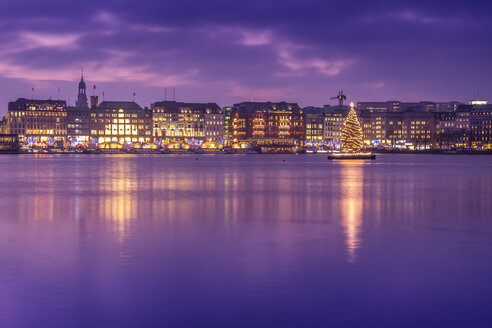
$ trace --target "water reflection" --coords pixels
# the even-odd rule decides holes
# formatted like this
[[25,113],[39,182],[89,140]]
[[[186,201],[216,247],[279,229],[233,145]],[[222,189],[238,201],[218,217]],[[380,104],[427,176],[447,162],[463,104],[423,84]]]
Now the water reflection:
[[347,260],[350,262],[354,262],[357,258],[357,250],[359,249],[361,241],[362,210],[363,204],[363,164],[358,162],[345,161],[340,163],[341,165],[341,193],[342,197],[341,201],[342,221],[342,225],[345,229],[347,256]]
[[[156,325],[174,327],[241,327],[395,326],[430,327],[422,322],[431,311],[444,320],[443,327],[456,325],[456,316],[490,319],[490,261],[484,261],[491,252],[492,219],[492,164],[489,157],[385,156],[373,162],[328,162],[325,156],[292,156],[283,161],[284,156],[201,156],[197,161],[194,156],[53,156],[0,157],[0,327],[36,327],[41,322],[48,327],[144,327]],[[460,322],[461,326],[482,327],[477,322]]]

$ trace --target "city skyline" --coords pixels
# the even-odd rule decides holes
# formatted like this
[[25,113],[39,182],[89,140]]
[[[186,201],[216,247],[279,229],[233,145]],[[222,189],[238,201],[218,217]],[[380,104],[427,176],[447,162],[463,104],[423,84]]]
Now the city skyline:
[[76,99],[76,83],[83,68],[89,96],[95,84],[100,98],[104,90],[106,100],[131,100],[134,92],[136,102],[145,106],[165,99],[164,88],[168,89],[167,98],[172,100],[174,87],[177,101],[207,102],[212,101],[224,106],[249,100],[298,102],[301,106],[335,104],[329,99],[343,88],[351,101],[466,101],[476,98],[479,89],[481,99],[491,97],[488,79],[492,72],[487,57],[491,46],[486,42],[490,24],[487,15],[492,5],[476,0],[473,5],[450,2],[444,7],[437,1],[416,2],[401,4],[385,1],[367,3],[356,1],[350,3],[309,1],[301,5],[288,1],[281,6],[273,2],[223,3],[219,1],[167,3],[147,1],[136,7],[124,2],[103,1],[99,2],[88,1],[61,6],[55,0],[41,3],[27,1],[0,4],[3,34],[0,40],[0,102],[4,104],[0,111],[5,116],[7,103],[21,97],[31,98],[32,87],[36,99],[58,98],[66,100],[73,106]]

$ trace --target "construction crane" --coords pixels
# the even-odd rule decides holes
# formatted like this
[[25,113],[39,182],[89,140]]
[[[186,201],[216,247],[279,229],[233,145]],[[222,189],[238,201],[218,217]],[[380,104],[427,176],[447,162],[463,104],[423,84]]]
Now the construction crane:
[[347,99],[346,95],[342,92],[344,91],[342,90],[340,91],[339,91],[338,95],[330,98],[331,99],[338,99],[338,106],[343,106],[343,101]]

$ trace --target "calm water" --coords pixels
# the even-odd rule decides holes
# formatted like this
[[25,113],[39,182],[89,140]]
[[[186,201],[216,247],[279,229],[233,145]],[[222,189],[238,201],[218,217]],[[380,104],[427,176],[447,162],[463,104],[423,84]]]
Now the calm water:
[[375,161],[332,162],[318,155],[156,155],[142,156],[27,155],[0,157],[0,327],[375,327],[492,327],[492,156],[386,155]]

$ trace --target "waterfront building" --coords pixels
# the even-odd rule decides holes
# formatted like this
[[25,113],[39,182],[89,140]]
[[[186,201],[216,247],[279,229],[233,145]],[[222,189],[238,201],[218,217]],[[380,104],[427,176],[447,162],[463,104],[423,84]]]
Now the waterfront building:
[[347,117],[349,110],[349,106],[325,106],[323,135],[325,141],[337,147],[339,146],[341,142],[342,132],[344,125],[345,120]]
[[472,106],[464,105],[460,105],[456,113],[456,127],[458,131],[458,135],[456,143],[456,148],[470,148],[470,136],[471,132],[470,127],[470,113],[472,108],[467,108]]
[[125,143],[146,142],[153,142],[152,129],[152,111],[148,109],[144,109],[134,102],[118,101],[104,101],[90,110],[90,138],[97,143],[110,142],[117,142],[121,144]]
[[224,125],[224,143],[229,146],[232,145],[232,140],[233,140],[232,136],[232,132],[229,128],[229,126],[231,115],[232,107],[228,106],[223,108],[224,116],[223,127]]
[[470,144],[472,148],[479,150],[492,149],[492,105],[475,105],[470,113]]
[[437,145],[439,149],[455,149],[459,138],[460,132],[457,126],[457,112],[451,111],[446,111],[442,112],[435,112],[436,135],[436,139]]
[[215,103],[188,103],[172,101],[161,101],[153,104],[152,109],[154,124],[154,137],[167,143],[179,141],[184,141],[188,143],[200,144],[206,141],[218,141],[222,142],[224,138],[224,117],[222,109]]
[[303,111],[297,103],[277,102],[278,103],[266,102],[244,102],[234,105],[231,111],[231,116],[229,128],[232,132],[232,137],[234,142],[245,140],[251,141],[254,145],[265,145],[269,144],[274,145],[296,144],[300,145],[304,142],[306,133],[304,121]]
[[[90,110],[87,102],[86,87],[82,74],[78,87],[78,95],[75,107],[67,107],[67,140],[73,144],[88,142],[90,138]],[[97,96],[91,96],[91,107],[97,107]]]
[[0,134],[7,134],[9,129],[8,128],[8,120],[7,116],[3,116],[0,122]]
[[371,147],[377,147],[404,148],[405,142],[403,136],[403,114],[400,112],[381,112],[379,111],[371,113],[366,111],[361,114],[362,127],[365,144]]
[[306,131],[305,138],[306,143],[321,143],[324,139],[324,119],[326,110],[329,106],[321,108],[311,106],[303,108]]
[[453,102],[427,102],[429,101],[413,102],[388,101],[384,102],[357,102],[357,108],[360,113],[363,114],[367,112],[373,113],[380,112],[397,112],[414,111],[433,112],[456,111],[461,104],[462,103],[451,101]]
[[19,139],[18,135],[16,134],[0,134],[0,153],[13,153],[18,152],[20,148]]
[[66,102],[61,100],[39,100],[20,98],[15,101],[8,104],[8,112],[6,118],[6,133],[19,135],[20,142],[37,143],[41,143],[45,142],[52,143],[59,141],[65,141],[67,134],[67,109]]
[[427,149],[434,146],[434,134],[436,129],[435,124],[434,113],[423,111],[415,111],[410,110],[403,112],[387,112],[377,111],[373,112],[367,111],[361,113],[362,129],[364,142],[368,147],[375,148],[386,148],[391,149],[395,148],[406,149]]
[[403,121],[402,136],[405,141],[407,148],[412,150],[427,149],[434,148],[435,122],[434,114],[429,112],[413,111],[408,111],[403,113]]
[[67,107],[67,139],[73,144],[88,142],[90,138],[90,111],[88,108],[76,107]]

